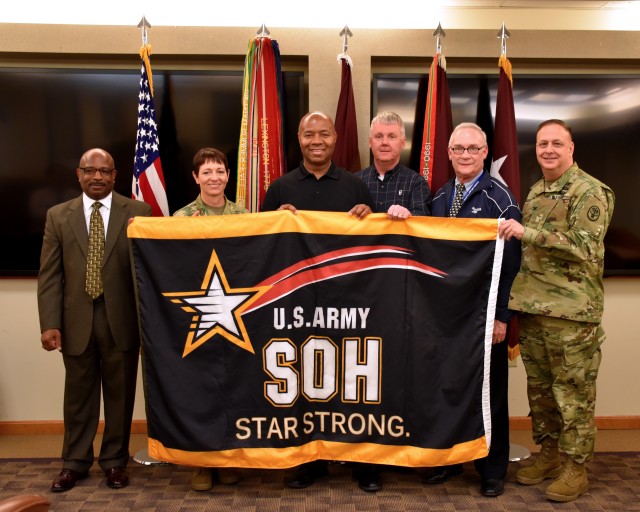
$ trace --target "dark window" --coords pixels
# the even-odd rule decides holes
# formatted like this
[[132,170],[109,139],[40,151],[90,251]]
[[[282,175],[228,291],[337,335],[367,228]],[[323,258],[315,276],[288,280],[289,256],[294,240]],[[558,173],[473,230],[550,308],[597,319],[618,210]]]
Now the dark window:
[[[616,195],[614,215],[605,240],[605,274],[611,275],[640,274],[640,204],[635,197],[640,186],[640,75],[514,75],[514,96],[521,174],[521,195],[524,201],[532,184],[542,177],[535,155],[535,134],[539,122],[551,118],[559,118],[571,124],[575,145],[574,160],[587,172],[610,186]],[[421,79],[426,79],[426,75],[392,74],[375,74],[372,86],[372,115],[385,110],[394,110],[405,120],[408,142],[403,157],[408,164],[412,137],[418,87]],[[496,75],[460,75],[448,74],[451,101],[453,124],[470,121],[483,125],[476,117],[480,88],[483,81],[488,85],[491,110],[494,120],[498,80]]]
[[[2,68],[0,74],[0,234],[4,246],[0,254],[0,275],[33,275],[37,274],[46,211],[51,206],[80,194],[75,171],[81,154],[91,147],[102,147],[113,155],[118,172],[115,190],[130,197],[137,124],[137,110],[140,70],[110,70]],[[233,177],[227,187],[228,198],[235,199],[237,152],[242,112],[242,71],[165,71],[153,69],[154,99],[159,129],[161,155],[171,213],[192,201],[200,191],[191,176],[193,154],[202,146],[212,146],[226,152]],[[296,167],[301,158],[297,141],[297,126],[308,105],[303,72],[284,72],[285,121],[288,168]]]

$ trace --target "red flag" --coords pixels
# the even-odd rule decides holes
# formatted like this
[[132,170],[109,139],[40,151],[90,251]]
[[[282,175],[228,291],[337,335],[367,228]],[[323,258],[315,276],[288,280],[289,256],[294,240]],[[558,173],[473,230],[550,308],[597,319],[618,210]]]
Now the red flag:
[[278,42],[268,37],[259,37],[250,41],[245,63],[243,90],[243,114],[239,146],[237,192],[237,202],[252,212],[257,212],[263,200],[270,183],[284,174],[285,162],[283,144],[283,119],[281,66]]
[[142,60],[138,108],[138,125],[132,186],[132,198],[149,203],[152,208],[153,216],[169,216],[165,182],[159,152],[159,142],[153,97],[153,91],[152,74],[149,57],[151,53],[151,46],[147,44],[141,48],[140,53]]
[[[513,83],[511,64],[504,54],[499,58],[499,66],[500,70],[496,109],[494,140],[492,155],[491,176],[506,184],[512,192],[516,199],[520,203],[520,175],[518,146],[512,87]],[[517,316],[514,316],[509,325],[507,340],[509,347],[509,359],[515,359],[519,353],[519,333]]]
[[335,164],[351,172],[355,172],[361,170],[361,165],[358,144],[357,124],[351,72],[351,59],[347,56],[343,54],[340,58],[342,66],[342,72],[341,87],[335,119],[335,128],[338,135],[333,155],[333,160]]
[[446,70],[446,61],[441,54],[437,53],[434,57],[430,70],[424,124],[424,129],[422,143],[422,156],[420,162],[420,172],[427,181],[432,191],[436,191],[440,188],[454,175],[448,156],[447,150],[450,136],[453,128],[450,99]]

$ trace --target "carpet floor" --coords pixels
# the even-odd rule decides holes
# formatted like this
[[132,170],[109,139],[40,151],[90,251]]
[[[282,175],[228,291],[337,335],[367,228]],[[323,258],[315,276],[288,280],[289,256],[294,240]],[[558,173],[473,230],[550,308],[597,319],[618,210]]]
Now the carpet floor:
[[89,476],[70,491],[63,493],[50,493],[49,486],[61,468],[60,459],[0,459],[0,500],[14,495],[42,495],[49,500],[53,511],[133,511],[137,512],[250,511],[296,512],[417,511],[485,511],[489,512],[514,511],[640,511],[640,453],[634,452],[596,453],[596,459],[588,465],[590,490],[575,501],[565,504],[551,502],[545,499],[544,490],[550,481],[533,486],[523,486],[515,483],[515,470],[531,461],[511,462],[504,494],[497,498],[484,498],[479,491],[480,481],[471,464],[466,464],[464,474],[437,486],[424,485],[416,471],[388,467],[382,474],[384,486],[379,493],[366,493],[359,490],[348,465],[331,463],[330,475],[305,490],[294,490],[283,486],[284,471],[242,470],[242,482],[232,486],[216,483],[210,492],[197,492],[190,490],[191,468],[171,465],[144,466],[133,462],[129,465],[131,484],[124,489],[114,490],[107,487],[101,471],[95,464]]

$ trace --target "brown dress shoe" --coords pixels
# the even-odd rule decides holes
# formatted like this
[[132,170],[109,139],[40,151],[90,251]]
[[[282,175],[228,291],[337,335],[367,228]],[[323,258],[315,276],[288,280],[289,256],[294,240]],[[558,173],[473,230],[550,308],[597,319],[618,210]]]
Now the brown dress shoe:
[[86,478],[88,474],[87,472],[82,473],[68,468],[63,468],[59,474],[54,480],[51,486],[50,490],[53,492],[62,492],[67,491],[73,488],[79,480]]
[[120,466],[116,466],[105,470],[105,475],[107,478],[107,484],[110,488],[117,489],[125,487],[129,484],[129,477],[127,472],[125,468]]

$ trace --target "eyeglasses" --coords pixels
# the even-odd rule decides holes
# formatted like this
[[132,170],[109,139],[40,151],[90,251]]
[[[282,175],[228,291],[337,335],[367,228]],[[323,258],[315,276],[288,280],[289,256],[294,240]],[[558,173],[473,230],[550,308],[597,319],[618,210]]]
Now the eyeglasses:
[[480,147],[474,146],[467,147],[459,146],[450,147],[451,150],[454,154],[459,155],[463,155],[466,149],[469,155],[477,155],[481,149],[485,148],[487,146],[485,145]]
[[111,177],[115,169],[101,168],[86,167],[84,168],[78,168],[83,171],[84,175],[93,177],[98,171],[101,176],[107,178]]

